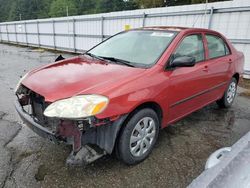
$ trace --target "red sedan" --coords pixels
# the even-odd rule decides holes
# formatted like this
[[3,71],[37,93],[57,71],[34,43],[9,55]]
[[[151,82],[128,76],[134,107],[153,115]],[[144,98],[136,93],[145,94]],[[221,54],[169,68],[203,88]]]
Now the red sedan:
[[205,29],[170,27],[147,27],[119,33],[99,44],[83,54],[70,59],[63,59],[55,63],[31,71],[20,80],[16,90],[17,100],[15,104],[19,115],[28,126],[39,135],[55,142],[65,142],[72,145],[73,150],[67,160],[68,164],[88,163],[105,154],[110,154],[114,151],[121,160],[127,164],[135,164],[144,160],[151,152],[157,139],[160,129],[207,105],[216,101],[220,107],[230,107],[234,100],[239,79],[243,71],[244,55],[235,49],[232,45],[224,36],[217,32]]

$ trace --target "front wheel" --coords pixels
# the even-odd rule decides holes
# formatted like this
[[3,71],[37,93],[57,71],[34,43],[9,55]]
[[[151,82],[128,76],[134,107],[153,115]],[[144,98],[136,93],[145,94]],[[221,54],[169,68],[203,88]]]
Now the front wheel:
[[132,116],[124,127],[119,138],[117,148],[118,152],[118,157],[125,163],[131,165],[136,164],[142,161],[148,157],[152,150],[158,137],[159,129],[160,126],[158,117],[155,111],[151,109],[147,108],[139,111]]
[[235,98],[237,90],[237,83],[238,83],[236,79],[236,78],[233,77],[231,80],[230,85],[229,83],[228,87],[223,96],[220,100],[217,101],[217,103],[220,107],[227,108],[231,107]]

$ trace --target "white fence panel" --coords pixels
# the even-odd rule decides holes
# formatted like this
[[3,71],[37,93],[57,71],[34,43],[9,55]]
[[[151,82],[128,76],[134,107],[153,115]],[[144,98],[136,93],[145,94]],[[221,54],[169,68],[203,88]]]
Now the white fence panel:
[[8,35],[9,40],[13,42],[16,42],[16,35],[12,33]]
[[53,32],[53,24],[52,24],[48,22],[39,22],[39,32],[41,33],[48,34],[52,34]]
[[25,34],[17,34],[17,43],[26,43],[26,38]]
[[94,35],[101,35],[102,26],[101,21],[89,21],[79,20],[75,20],[75,33],[79,35],[79,34]]
[[37,29],[37,23],[31,22],[27,22],[26,26],[27,32],[28,33],[37,33],[38,32]]
[[41,35],[40,38],[40,45],[43,46],[47,46],[48,48],[52,48],[54,44],[53,41],[53,36],[45,35]]
[[135,28],[142,27],[142,19],[140,18],[135,18],[131,19],[126,19],[112,20],[110,19],[104,20],[104,35],[114,35],[114,34],[119,32],[123,30],[125,25],[129,25],[132,27],[130,28]]
[[250,45],[246,44],[235,44],[234,46],[238,49],[236,50],[242,51],[245,55],[245,65],[244,69],[247,71],[250,70],[249,55],[250,49]]
[[100,40],[102,39],[95,38],[85,37],[87,38],[80,37],[76,37],[76,48],[79,52],[83,52],[84,50],[82,49],[88,49],[92,48],[92,47],[102,41]]
[[37,35],[29,34],[28,36],[27,34],[27,38],[28,44],[30,44],[32,46],[37,45],[38,47],[38,43],[39,44]]

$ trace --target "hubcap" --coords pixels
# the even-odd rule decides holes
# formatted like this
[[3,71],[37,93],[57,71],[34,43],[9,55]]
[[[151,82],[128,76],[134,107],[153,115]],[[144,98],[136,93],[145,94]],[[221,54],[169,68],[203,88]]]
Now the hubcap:
[[155,121],[152,118],[148,117],[144,117],[138,122],[132,132],[132,133],[130,137],[130,151],[133,156],[139,157],[143,155],[144,153],[148,151],[152,144],[154,139],[155,139],[156,129]]
[[235,82],[232,82],[229,86],[227,94],[227,101],[228,103],[232,103],[236,94],[236,87],[237,87]]

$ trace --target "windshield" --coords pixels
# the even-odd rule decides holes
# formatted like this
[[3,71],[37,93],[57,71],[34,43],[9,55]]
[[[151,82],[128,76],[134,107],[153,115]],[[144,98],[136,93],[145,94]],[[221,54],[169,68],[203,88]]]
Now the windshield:
[[158,59],[172,41],[176,34],[176,32],[168,31],[157,31],[147,30],[149,31],[141,30],[134,30],[132,31],[124,32],[117,35],[109,39],[95,47],[87,52],[96,56],[103,57],[107,57],[112,60],[111,58],[116,59],[122,60],[130,63],[135,66],[148,67],[153,64],[155,64]]

